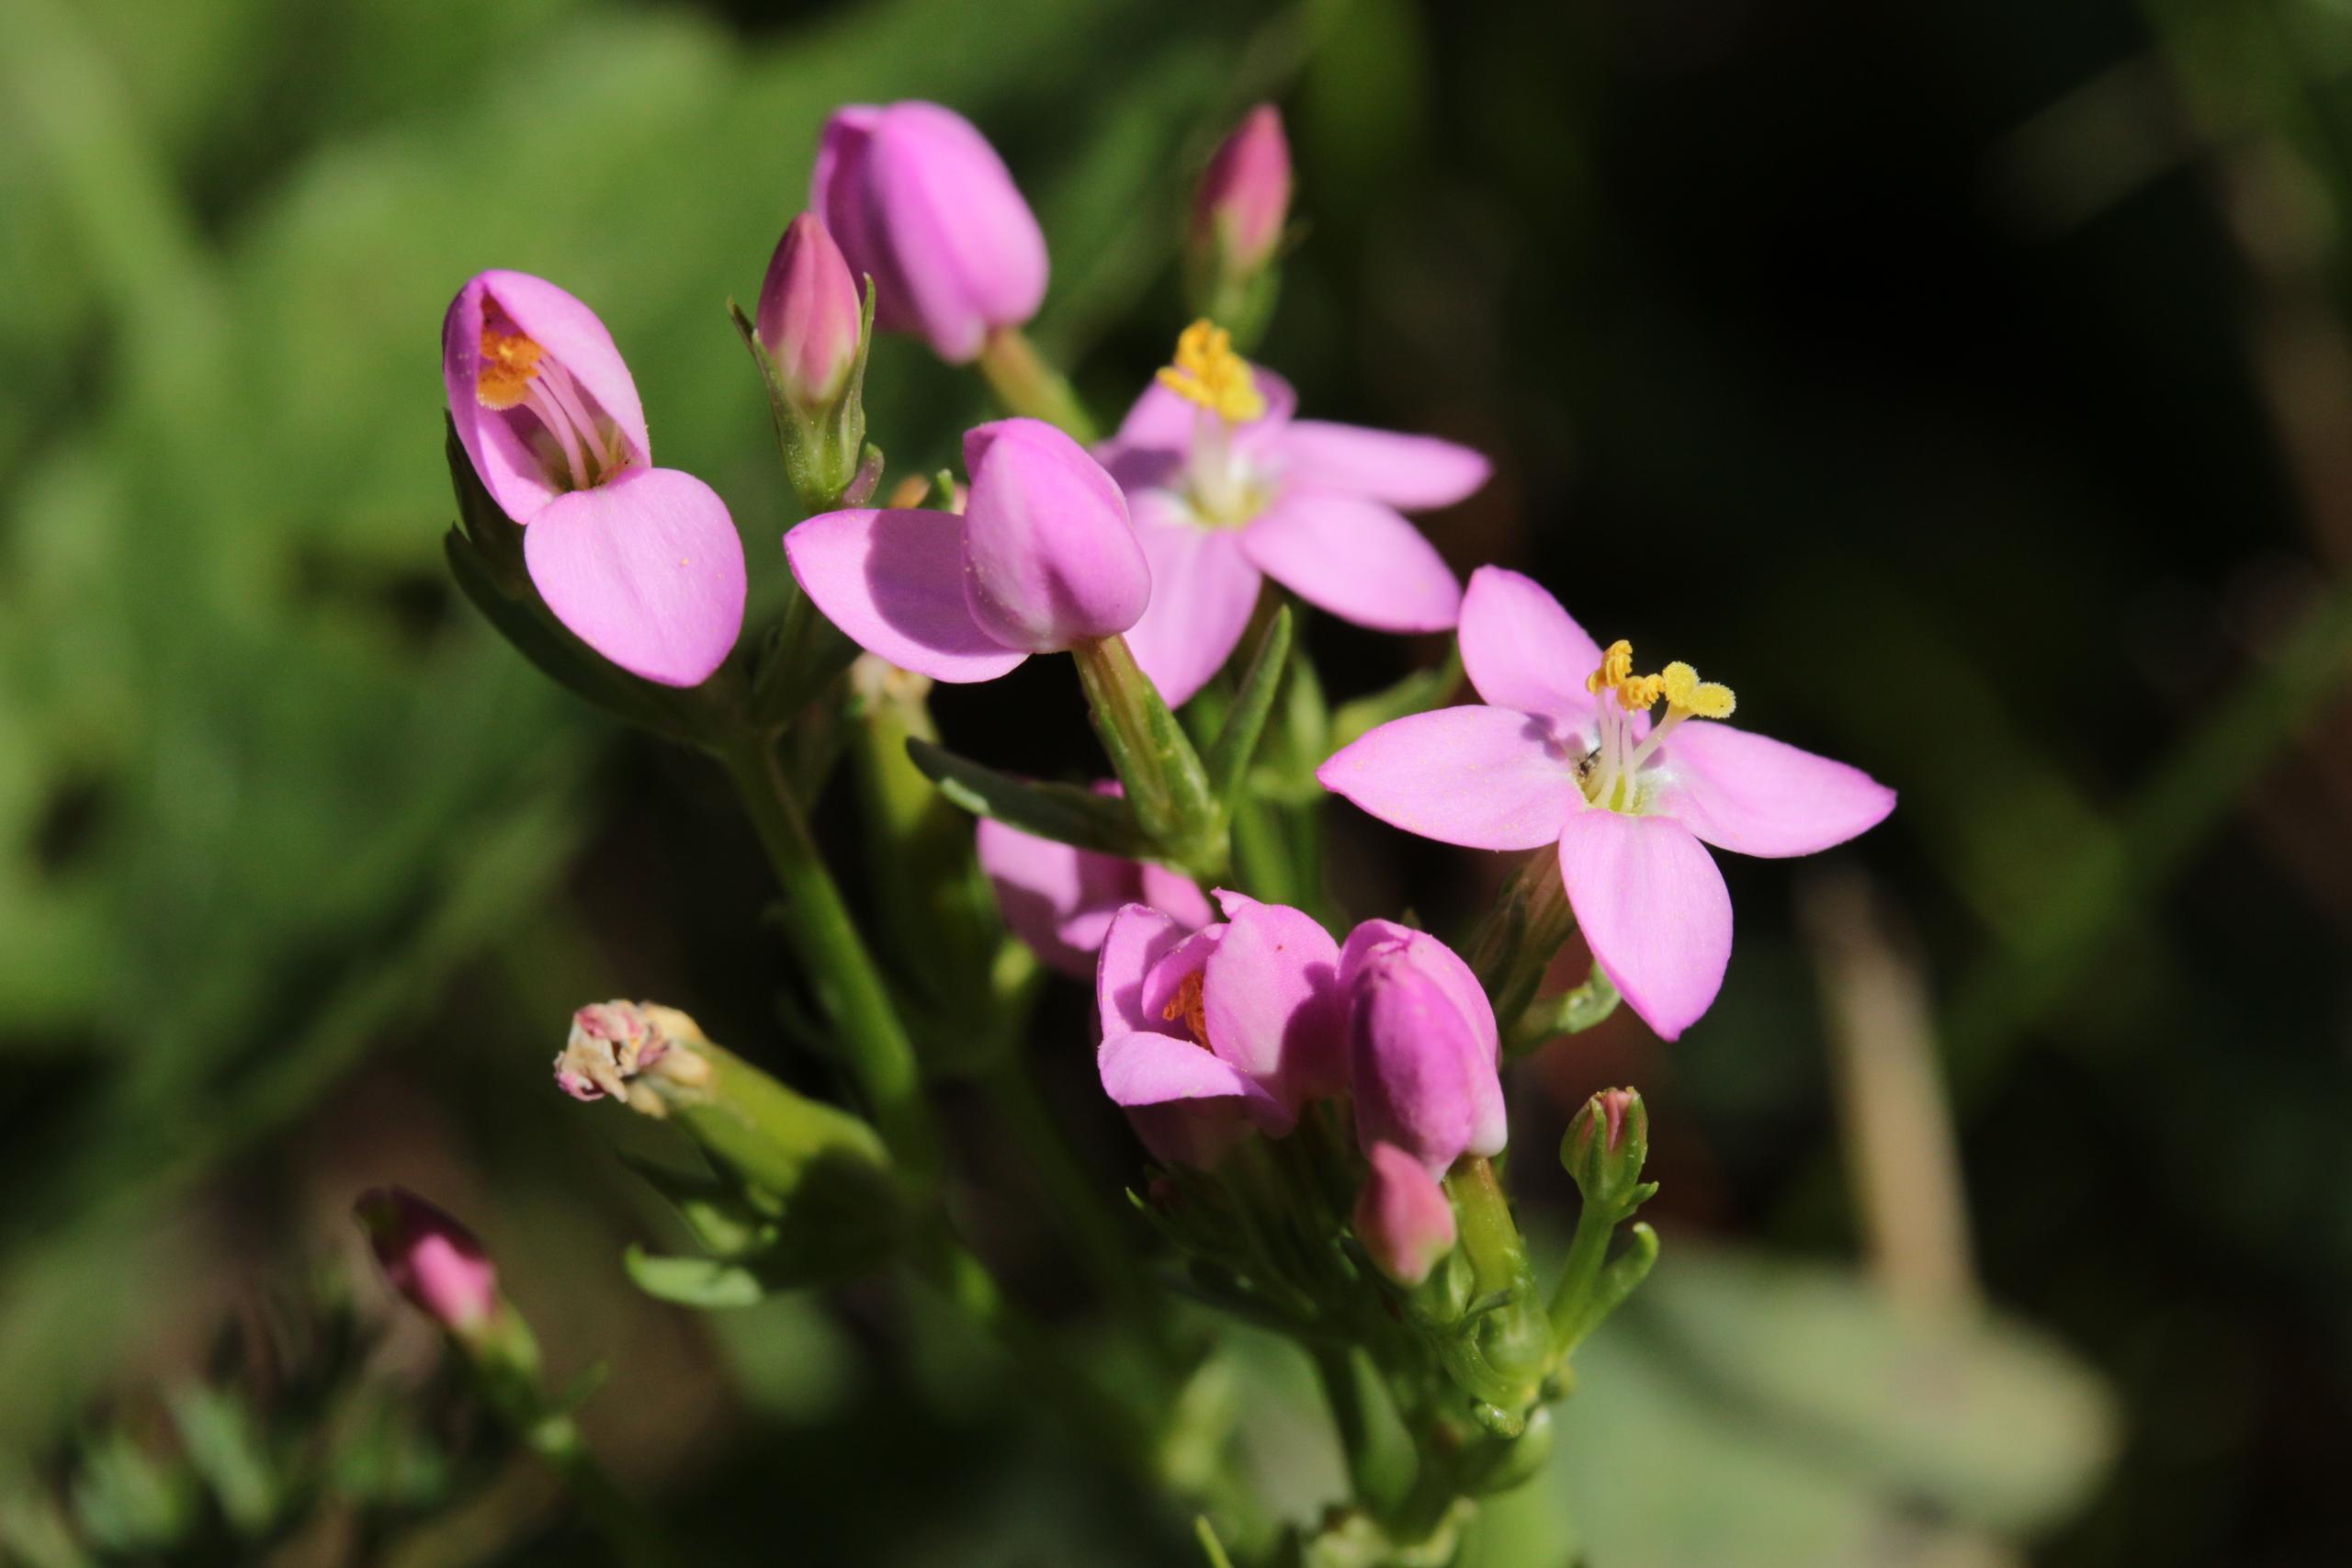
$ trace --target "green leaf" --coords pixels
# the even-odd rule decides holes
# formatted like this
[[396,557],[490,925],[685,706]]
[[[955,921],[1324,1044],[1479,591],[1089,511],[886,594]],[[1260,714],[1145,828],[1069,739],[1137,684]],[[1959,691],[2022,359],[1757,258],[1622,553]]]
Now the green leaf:
[[1293,614],[1284,604],[1268,621],[1238,686],[1235,698],[1206,760],[1211,788],[1228,814],[1234,807],[1286,672],[1292,641]]
[[910,739],[907,750],[915,765],[960,807],[1048,840],[1130,859],[1151,858],[1152,850],[1123,800],[1070,785],[1023,781],[958,756],[929,742]]
[[624,1254],[625,1268],[633,1282],[649,1295],[675,1304],[708,1310],[741,1308],[756,1304],[767,1292],[760,1279],[746,1266],[710,1259],[651,1255],[632,1244]]
[[1342,705],[1333,716],[1330,739],[1333,750],[1348,745],[1379,725],[1445,705],[1458,691],[1464,672],[1458,644],[1450,644],[1446,657],[1439,665],[1412,673],[1389,687]]
[[243,1535],[258,1536],[270,1526],[279,1508],[278,1489],[250,1407],[233,1391],[199,1386],[178,1391],[170,1401],[171,1416],[189,1461],[212,1492],[223,1514]]

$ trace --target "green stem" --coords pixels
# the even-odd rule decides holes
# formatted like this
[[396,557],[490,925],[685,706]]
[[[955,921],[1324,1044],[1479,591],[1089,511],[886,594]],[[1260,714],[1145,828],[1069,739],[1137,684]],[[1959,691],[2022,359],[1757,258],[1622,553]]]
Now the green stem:
[[1139,826],[1162,855],[1205,881],[1223,875],[1229,857],[1229,832],[1198,752],[1148,677],[1140,670],[1124,638],[1115,635],[1071,649],[1095,728]]
[[1010,326],[995,329],[984,342],[976,365],[997,400],[1012,414],[1040,419],[1058,426],[1080,442],[1091,444],[1100,437],[1097,426],[1065,377],[1046,361],[1020,328]]
[[822,857],[773,747],[757,739],[743,739],[719,753],[771,862],[786,898],[786,930],[825,1010],[842,1030],[854,1073],[879,1130],[904,1169],[922,1180],[936,1169],[936,1140],[928,1107],[922,1099],[916,1054],[881,976]]
[[1615,1211],[1603,1211],[1600,1206],[1587,1202],[1582,1210],[1548,1310],[1555,1351],[1565,1356],[1588,1329],[1583,1318],[1595,1293],[1613,1232],[1623,1216]]
[[558,1475],[623,1568],[678,1568],[683,1561],[652,1517],[617,1486],[590,1450],[573,1419],[560,1415],[526,1424],[522,1433],[526,1443]]

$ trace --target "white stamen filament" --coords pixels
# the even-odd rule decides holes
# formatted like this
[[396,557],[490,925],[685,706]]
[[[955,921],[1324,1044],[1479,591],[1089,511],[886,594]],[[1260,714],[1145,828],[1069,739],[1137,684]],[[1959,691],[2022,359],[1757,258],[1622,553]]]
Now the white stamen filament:
[[524,389],[524,401],[559,443],[569,468],[573,490],[585,489],[589,483],[579,441],[571,420],[554,400],[544,375],[534,378]]
[[1231,425],[1216,412],[1204,407],[1195,413],[1195,429],[1186,469],[1187,481],[1199,510],[1211,519],[1224,524],[1237,520],[1247,504],[1246,485],[1235,462],[1231,446]]
[[[573,380],[560,364],[549,360],[545,367],[545,379],[548,382],[551,394],[568,415],[574,421],[582,443],[594,455],[600,473],[607,474],[616,466],[614,446],[605,442],[596,422],[588,414],[585,400]],[[614,433],[615,446],[619,441],[616,429]]]

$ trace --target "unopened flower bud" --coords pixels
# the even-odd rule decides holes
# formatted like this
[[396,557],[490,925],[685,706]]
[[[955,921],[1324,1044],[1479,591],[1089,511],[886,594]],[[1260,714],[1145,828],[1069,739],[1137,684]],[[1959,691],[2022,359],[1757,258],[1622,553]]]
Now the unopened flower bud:
[[1647,1111],[1637,1090],[1613,1088],[1593,1095],[1578,1111],[1562,1140],[1561,1162],[1577,1183],[1587,1203],[1623,1215],[1630,1213],[1655,1191],[1655,1184],[1642,1182],[1642,1171],[1647,1156]]
[[1221,265],[1237,276],[1256,273],[1271,260],[1280,241],[1291,200],[1293,183],[1291,156],[1279,111],[1270,103],[1255,106],[1215,153],[1197,193],[1193,210],[1192,242],[1195,246],[1217,248]]
[[838,110],[825,125],[812,178],[809,206],[822,216],[852,268],[874,278],[879,327],[922,336],[942,358],[955,365],[972,361],[994,329],[1025,323],[1041,305],[1047,280],[1047,254],[1042,231],[997,152],[967,119],[935,104],[909,100],[887,106],[850,106]]
[[1453,1248],[1457,1235],[1453,1211],[1442,1185],[1415,1156],[1393,1144],[1378,1143],[1369,1150],[1369,1173],[1354,1207],[1352,1222],[1357,1236],[1379,1270],[1399,1285],[1419,1286]]
[[1015,418],[981,425],[967,433],[964,448],[970,484],[964,525],[965,598],[972,618],[988,637],[1005,648],[1029,652],[1060,651],[1124,632],[1140,618],[1151,596],[1151,575],[1119,487],[1081,446],[1062,431],[1035,419]]
[[449,1333],[469,1339],[479,1336],[497,1316],[500,1305],[496,1271],[476,1237],[451,1216],[403,1189],[394,1187],[370,1190],[356,1202],[354,1212],[388,1280],[400,1293]]
[[831,235],[817,214],[805,212],[793,219],[775,249],[761,290],[755,321],[758,339],[775,365],[782,389],[796,408],[812,415],[830,407],[843,395],[858,355],[861,325],[859,288]]
[[1349,1038],[1359,1141],[1368,1155],[1379,1145],[1398,1146],[1438,1177],[1464,1155],[1493,1156],[1504,1149],[1509,1133],[1497,1066],[1498,1038],[1492,1008],[1469,967],[1436,937],[1377,919],[1356,928],[1342,952],[1340,979],[1351,1006]]

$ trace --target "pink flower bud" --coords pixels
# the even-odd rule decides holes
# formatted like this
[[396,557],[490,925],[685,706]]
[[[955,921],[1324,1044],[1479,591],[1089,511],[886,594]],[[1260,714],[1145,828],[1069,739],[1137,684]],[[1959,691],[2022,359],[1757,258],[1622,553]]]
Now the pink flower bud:
[[354,1212],[390,1284],[449,1333],[471,1337],[489,1324],[500,1308],[496,1271],[474,1235],[449,1215],[401,1188],[370,1190],[356,1201]]
[[1294,187],[1291,157],[1279,111],[1269,103],[1255,107],[1216,152],[1198,191],[1194,204],[1193,242],[1197,248],[1219,250],[1222,268],[1229,275],[1254,275],[1271,260],[1281,238]]
[[1469,967],[1436,937],[1376,919],[1357,927],[1343,949],[1340,979],[1351,1004],[1349,1037],[1359,1142],[1368,1154],[1380,1145],[1396,1145],[1422,1164],[1432,1177],[1442,1174],[1464,1154],[1492,1156],[1504,1148],[1509,1132],[1498,1071],[1498,1033],[1491,1005]]
[[854,271],[875,279],[878,326],[922,337],[942,358],[957,365],[974,360],[992,329],[1026,323],[1044,299],[1048,263],[1043,233],[998,153],[968,121],[938,105],[910,100],[888,106],[848,106],[835,112],[825,127],[811,181],[810,207],[821,215]]
[[963,529],[964,589],[967,609],[981,631],[1000,646],[1026,652],[1059,651],[1125,631],[1140,618],[1150,598],[1151,575],[1118,485],[1072,438],[1051,425],[1031,419],[1011,419],[976,427],[965,436],[966,466],[971,480]]
[[1419,1286],[1456,1244],[1456,1224],[1452,1206],[1437,1179],[1412,1154],[1392,1144],[1377,1143],[1368,1150],[1370,1171],[1353,1209],[1352,1223],[1358,1237],[1377,1268],[1393,1281],[1407,1287]]
[[794,219],[777,244],[763,281],[755,321],[757,337],[774,363],[786,395],[805,412],[822,411],[841,398],[857,356],[861,326],[860,291],[837,245],[818,215],[806,211]]

